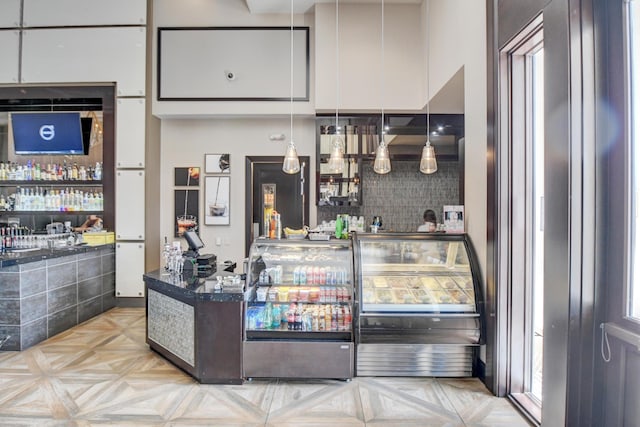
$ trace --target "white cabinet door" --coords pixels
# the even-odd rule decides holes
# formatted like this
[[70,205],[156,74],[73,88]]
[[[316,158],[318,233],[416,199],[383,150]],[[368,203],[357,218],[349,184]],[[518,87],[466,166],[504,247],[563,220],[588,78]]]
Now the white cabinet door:
[[0,28],[15,28],[20,27],[20,0],[2,0],[0,3]]
[[144,25],[146,21],[146,0],[53,0],[24,0],[24,25],[29,27],[58,26],[65,26],[114,25]]
[[128,99],[118,99],[116,110],[116,168],[143,168],[145,165],[145,99],[126,98]]
[[2,52],[2,59],[0,62],[0,83],[17,83],[19,78],[18,74],[19,70],[19,33],[15,30],[4,30],[0,32],[0,52]]
[[115,255],[116,261],[116,297],[144,297],[144,286],[143,275],[145,271],[145,247],[143,242],[117,242]]
[[146,32],[144,27],[119,27],[117,28],[72,28],[27,30],[23,33],[22,82],[27,83],[68,82],[117,82],[117,96],[143,96],[145,92],[145,60]]
[[145,175],[143,170],[116,170],[116,205],[115,209],[116,225],[116,240],[144,240],[145,230]]

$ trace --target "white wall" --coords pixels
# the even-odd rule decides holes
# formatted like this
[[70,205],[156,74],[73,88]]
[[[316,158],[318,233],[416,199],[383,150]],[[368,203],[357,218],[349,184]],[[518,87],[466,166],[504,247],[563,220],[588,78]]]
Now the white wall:
[[[487,192],[487,180],[486,157],[487,147],[486,104],[486,17],[485,2],[481,0],[429,0],[429,24],[425,32],[430,39],[429,48],[430,52],[429,85],[431,96],[435,95],[460,68],[464,66],[465,139],[465,198],[466,228],[475,248],[482,272],[483,281],[486,276],[487,248],[486,228]],[[426,4],[423,4],[423,13],[426,17]]]
[[[163,119],[161,123],[161,193],[160,198],[161,236],[167,236],[170,241],[174,240],[173,172],[175,167],[204,166],[204,153],[230,153],[231,167],[230,226],[210,226],[200,225],[200,235],[206,246],[203,252],[216,254],[219,261],[232,260],[238,264],[238,272],[242,269],[245,247],[245,156],[284,156],[286,141],[271,142],[268,136],[275,133],[284,133],[289,141],[290,122],[288,118],[218,118],[196,119]],[[305,118],[295,117],[293,133],[299,156],[311,156],[309,173],[311,177],[315,176],[315,122],[313,118]],[[309,223],[314,225],[316,221],[315,198],[315,187],[312,182],[309,198],[311,209]],[[200,186],[200,215],[203,215],[204,191],[204,173],[201,173]],[[220,238],[222,245],[216,246],[216,238]]]

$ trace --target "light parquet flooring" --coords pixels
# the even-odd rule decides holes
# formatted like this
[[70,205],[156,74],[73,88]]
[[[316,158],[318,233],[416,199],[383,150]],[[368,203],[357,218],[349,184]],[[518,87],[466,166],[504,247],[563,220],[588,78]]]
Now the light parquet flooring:
[[116,308],[22,352],[0,352],[0,426],[221,426],[262,426],[277,427],[300,426],[422,426],[473,427],[486,426],[524,427],[529,425],[506,400],[492,396],[478,379],[392,378],[358,377],[349,382],[324,380],[308,381],[255,380],[241,385],[202,385],[149,349],[145,342],[145,314],[143,308]]

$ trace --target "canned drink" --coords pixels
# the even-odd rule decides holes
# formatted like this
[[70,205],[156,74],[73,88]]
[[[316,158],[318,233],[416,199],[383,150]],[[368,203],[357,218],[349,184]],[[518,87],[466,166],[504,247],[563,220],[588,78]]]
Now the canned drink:
[[332,287],[331,289],[330,287],[330,294],[328,302],[337,302],[337,291],[336,287]]
[[329,285],[334,284],[335,278],[334,272],[332,267],[328,267],[326,268],[325,277],[325,284]]
[[319,270],[319,278],[317,282],[317,284],[326,284],[326,269],[325,267],[321,267]]
[[304,267],[298,267],[300,268],[299,273],[299,285],[305,285],[307,282],[306,268]]
[[300,270],[301,270],[299,266],[296,266],[293,272],[293,284],[296,285],[300,285]]

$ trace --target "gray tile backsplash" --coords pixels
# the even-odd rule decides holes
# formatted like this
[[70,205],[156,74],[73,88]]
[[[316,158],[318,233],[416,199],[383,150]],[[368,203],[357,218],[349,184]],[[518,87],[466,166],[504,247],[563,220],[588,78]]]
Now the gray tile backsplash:
[[461,204],[459,198],[459,162],[438,162],[438,172],[430,175],[424,175],[419,170],[419,161],[393,161],[391,173],[384,175],[378,175],[373,171],[372,162],[364,161],[362,167],[362,205],[358,207],[334,207],[318,206],[317,211],[318,223],[334,219],[338,213],[346,213],[357,216],[364,216],[366,227],[371,224],[374,215],[382,216],[383,228],[388,231],[405,232],[414,232],[423,221],[423,213],[425,209],[433,209],[436,213],[439,222],[442,222],[443,206]]

